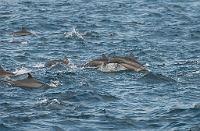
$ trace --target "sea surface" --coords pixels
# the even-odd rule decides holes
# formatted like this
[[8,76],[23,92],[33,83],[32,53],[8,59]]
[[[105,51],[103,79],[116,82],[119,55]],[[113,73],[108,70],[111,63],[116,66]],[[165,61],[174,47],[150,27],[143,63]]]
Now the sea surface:
[[[142,131],[156,130],[163,131],[200,131],[200,0],[194,0],[91,0],[0,0],[0,65],[7,71],[15,73],[15,77],[0,78],[0,131],[109,131]],[[124,57],[129,55],[132,51],[137,61],[141,63],[151,73],[141,73],[126,69],[122,67],[116,68],[115,65],[109,65],[104,68],[79,68],[78,66],[83,65],[92,60],[100,58],[103,53],[109,58],[120,56]],[[27,73],[31,73],[34,78],[48,84],[52,88],[40,88],[36,89],[24,88],[10,86],[9,81],[18,80],[27,78]],[[43,65],[50,60],[63,59],[65,55],[69,58],[70,65],[59,64],[49,67]],[[26,36],[13,36],[13,32],[21,30],[24,27],[33,34]]]

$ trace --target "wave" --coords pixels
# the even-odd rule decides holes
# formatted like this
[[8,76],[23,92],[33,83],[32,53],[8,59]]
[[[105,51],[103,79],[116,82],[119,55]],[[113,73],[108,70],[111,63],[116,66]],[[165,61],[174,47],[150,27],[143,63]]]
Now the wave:
[[140,79],[146,81],[144,82],[153,83],[159,83],[168,82],[173,83],[177,81],[169,77],[165,76],[161,74],[155,74],[151,72],[147,74],[140,78]]

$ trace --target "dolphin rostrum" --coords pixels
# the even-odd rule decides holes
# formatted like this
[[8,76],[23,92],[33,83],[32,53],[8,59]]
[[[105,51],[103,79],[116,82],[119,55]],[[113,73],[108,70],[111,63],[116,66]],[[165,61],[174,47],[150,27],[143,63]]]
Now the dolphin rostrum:
[[26,31],[26,30],[23,26],[21,31],[13,32],[13,35],[21,36],[25,36],[30,35],[33,33]]
[[109,59],[103,54],[102,53],[102,58],[96,59],[89,62],[85,65],[84,64],[85,69],[87,67],[97,67],[98,68],[103,64],[109,61]]
[[68,65],[69,63],[69,61],[67,57],[66,56],[62,59],[64,60],[53,60],[46,63],[45,62],[45,66],[51,66],[56,64],[61,63]]
[[12,73],[5,71],[0,65],[0,77],[7,77],[14,76],[14,73]]
[[12,81],[10,84],[13,86],[20,87],[35,88],[44,87],[48,86],[44,83],[34,79],[30,73],[28,73],[28,78],[23,80]]
[[137,72],[148,72],[147,68],[146,70],[144,66],[135,60],[133,53],[130,53],[129,57],[115,57],[110,59],[107,63],[116,63],[120,64],[129,69],[133,70]]

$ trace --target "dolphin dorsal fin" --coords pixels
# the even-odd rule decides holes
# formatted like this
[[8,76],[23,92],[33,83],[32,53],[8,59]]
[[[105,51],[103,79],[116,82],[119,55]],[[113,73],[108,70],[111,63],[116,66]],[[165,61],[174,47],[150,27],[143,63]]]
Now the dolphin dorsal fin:
[[106,54],[102,54],[102,58],[106,60],[108,60],[108,58],[104,55]]
[[28,73],[28,79],[34,79],[30,73]]
[[26,30],[23,26],[22,29],[22,31],[26,32]]
[[63,59],[63,61],[68,61],[68,58],[65,56]]
[[1,67],[0,65],[0,70],[5,70]]
[[130,59],[135,60],[135,58],[132,52],[131,52],[129,56]]

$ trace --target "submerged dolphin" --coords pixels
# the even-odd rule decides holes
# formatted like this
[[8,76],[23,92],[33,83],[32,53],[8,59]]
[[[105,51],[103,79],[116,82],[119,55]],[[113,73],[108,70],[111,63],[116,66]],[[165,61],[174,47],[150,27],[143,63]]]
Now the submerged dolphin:
[[118,57],[112,58],[106,63],[116,63],[120,64],[129,69],[133,70],[137,72],[146,72],[146,71],[148,72],[147,68],[146,70],[144,66],[135,60],[133,53],[130,53],[129,57]]
[[64,60],[53,60],[46,63],[45,62],[45,66],[51,66],[56,64],[61,63],[68,65],[69,63],[69,61],[66,56],[62,59]]
[[93,60],[89,62],[85,65],[84,64],[85,69],[87,67],[98,67],[98,68],[103,64],[109,61],[109,59],[103,54],[102,53],[102,58]]
[[26,31],[26,30],[23,26],[21,31],[13,32],[13,35],[21,36],[25,36],[33,34],[31,33]]
[[7,77],[14,76],[14,73],[12,73],[5,71],[0,65],[0,77]]
[[34,79],[30,73],[28,73],[28,78],[23,80],[12,81],[11,84],[13,86],[20,87],[35,88],[44,87],[48,86],[44,83]]

